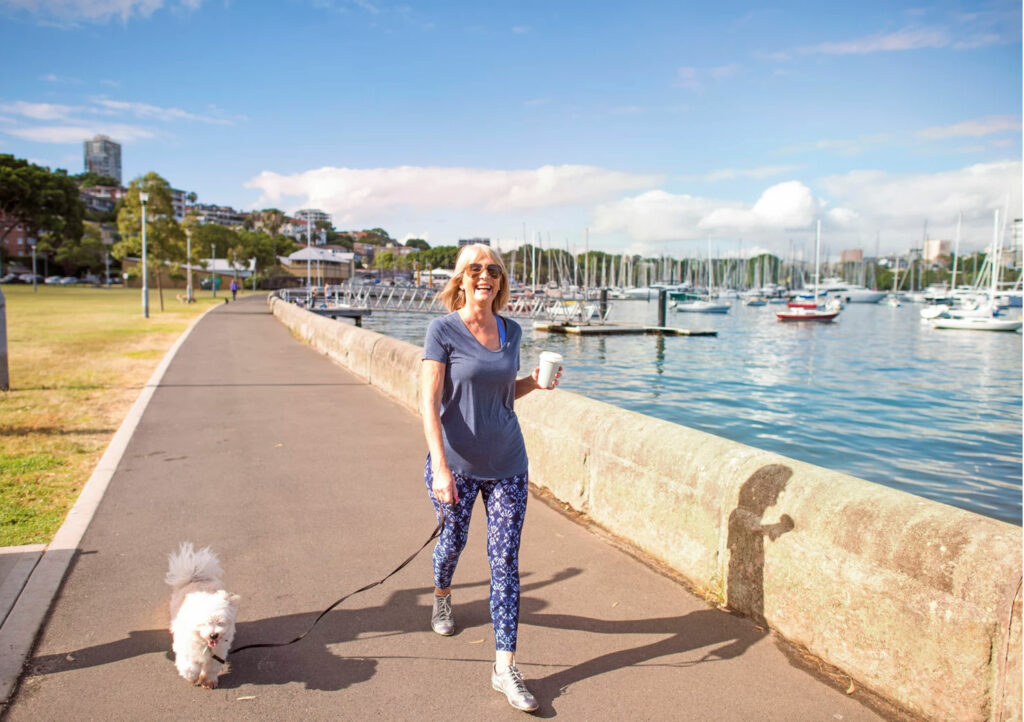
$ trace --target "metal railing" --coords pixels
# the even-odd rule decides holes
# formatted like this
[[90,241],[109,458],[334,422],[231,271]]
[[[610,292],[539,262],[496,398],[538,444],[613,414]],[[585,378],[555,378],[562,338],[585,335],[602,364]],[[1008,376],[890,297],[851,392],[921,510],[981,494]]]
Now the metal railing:
[[[447,308],[439,301],[437,293],[433,289],[405,286],[353,286],[345,284],[325,287],[281,289],[278,294],[285,301],[316,309],[342,308],[437,314],[448,313]],[[601,314],[601,305],[596,302],[525,295],[519,295],[510,299],[504,314],[514,317],[570,323],[603,323],[607,318],[608,310]]]

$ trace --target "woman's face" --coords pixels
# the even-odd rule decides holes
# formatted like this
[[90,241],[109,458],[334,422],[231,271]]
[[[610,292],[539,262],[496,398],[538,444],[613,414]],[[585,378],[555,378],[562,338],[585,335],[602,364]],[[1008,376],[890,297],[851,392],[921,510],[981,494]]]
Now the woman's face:
[[[490,308],[495,297],[500,290],[503,279],[500,275],[496,279],[491,277],[486,269],[488,265],[494,264],[493,260],[485,251],[477,250],[473,255],[469,257],[463,271],[461,287],[466,295],[467,305],[481,305]],[[470,268],[470,264],[480,264],[482,269],[479,274],[475,274]]]

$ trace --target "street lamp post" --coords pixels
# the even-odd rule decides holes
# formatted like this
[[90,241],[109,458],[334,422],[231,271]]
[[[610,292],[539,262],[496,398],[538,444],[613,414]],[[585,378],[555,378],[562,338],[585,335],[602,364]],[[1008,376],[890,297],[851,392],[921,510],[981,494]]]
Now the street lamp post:
[[187,269],[187,286],[186,299],[189,304],[195,301],[194,297],[192,277],[191,258],[191,226],[186,227],[187,251],[186,267]]
[[147,259],[146,213],[146,207],[149,196],[148,192],[140,191],[139,196],[142,208],[142,311],[144,319],[149,317],[148,286]]
[[102,231],[101,240],[105,248],[105,266],[106,288],[109,289],[111,285],[110,272],[110,247],[113,241],[112,236],[106,231]]
[[31,247],[32,261],[33,292],[37,292],[37,272],[36,239],[31,237],[28,241]]
[[216,298],[217,283],[216,266],[216,243],[212,244],[212,251],[211,268],[212,272],[211,279],[212,297]]

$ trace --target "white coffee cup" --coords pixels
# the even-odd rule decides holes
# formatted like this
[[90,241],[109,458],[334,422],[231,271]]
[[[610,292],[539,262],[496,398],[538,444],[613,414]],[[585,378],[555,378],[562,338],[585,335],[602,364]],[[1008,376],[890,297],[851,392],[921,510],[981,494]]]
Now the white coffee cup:
[[545,351],[540,354],[538,384],[543,388],[551,388],[563,359],[562,355],[554,352]]

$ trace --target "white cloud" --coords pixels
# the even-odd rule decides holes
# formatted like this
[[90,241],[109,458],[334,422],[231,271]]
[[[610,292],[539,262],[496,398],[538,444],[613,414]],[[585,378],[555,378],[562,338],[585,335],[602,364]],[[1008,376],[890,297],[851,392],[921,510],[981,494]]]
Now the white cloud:
[[8,128],[4,132],[33,142],[66,144],[67,143],[81,143],[86,139],[98,134],[103,134],[115,139],[119,142],[128,143],[142,139],[148,139],[156,136],[155,132],[142,127],[119,124],[108,125],[99,124],[95,125],[77,125],[43,126]]
[[891,138],[886,133],[852,139],[824,139],[808,143],[791,145],[780,149],[781,153],[787,154],[820,151],[829,151],[845,156],[855,156],[864,152],[868,147],[886,142]]
[[952,43],[946,30],[935,28],[907,28],[894,33],[878,34],[853,40],[838,42],[827,42],[803,48],[798,51],[804,54],[828,54],[841,55],[914,50],[918,49],[946,47]]
[[752,206],[741,202],[672,194],[659,189],[596,207],[593,214],[593,230],[599,234],[623,233],[642,243],[662,242],[706,237],[710,235],[730,237],[808,227],[814,220],[822,205],[813,195],[808,187],[798,181],[790,181],[770,186]]
[[118,17],[125,23],[134,16],[147,17],[163,5],[163,0],[0,0],[0,4],[16,11],[25,11],[36,16],[62,22],[72,23],[81,21],[102,22]]
[[766,166],[747,169],[721,169],[698,175],[683,176],[682,179],[688,181],[696,181],[709,183],[733,180],[740,178],[761,178],[790,173],[796,170],[799,166],[788,165],[784,166]]
[[[165,5],[165,0],[0,0],[0,6],[12,11],[25,13],[45,23],[53,22],[72,25],[81,22],[104,23],[119,18],[124,24],[134,18],[147,18]],[[200,7],[202,0],[177,0],[173,5],[175,9],[195,10]]]
[[951,125],[928,128],[918,131],[918,135],[927,139],[942,139],[954,137],[977,137],[1009,131],[1017,133],[1021,132],[1021,118],[1013,116],[991,116],[985,118],[966,121]]
[[593,209],[591,227],[594,233],[600,235],[625,236],[634,241],[644,244],[703,237],[699,229],[700,220],[722,206],[722,202],[693,196],[672,194],[662,190],[651,190],[636,196],[598,205]]
[[964,40],[955,42],[953,45],[954,49],[961,50],[988,47],[1004,43],[1005,41],[1001,36],[995,33],[980,33],[971,36]]
[[187,120],[219,125],[232,125],[233,121],[222,117],[218,117],[197,115],[177,108],[164,108],[140,102],[119,101],[102,98],[97,98],[92,101],[100,107],[114,111],[126,113],[145,118],[153,118],[161,120]]
[[285,176],[267,170],[246,183],[246,187],[259,189],[262,194],[256,205],[263,207],[270,205],[315,206],[333,214],[345,224],[352,219],[378,216],[414,208],[429,211],[452,209],[495,214],[596,203],[624,192],[654,186],[663,180],[660,175],[627,173],[588,166],[562,165],[526,170],[491,170],[466,168],[410,167],[356,169],[328,167]]
[[970,166],[965,168],[936,173],[895,175],[880,171],[859,171],[823,178],[821,182],[824,192],[834,199],[842,199],[844,205],[857,209],[881,228],[891,227],[907,229],[921,226],[926,219],[931,223],[954,223],[959,211],[970,217],[985,216],[1011,202],[1010,211],[1019,215],[1021,208],[1021,175],[1022,165],[1020,161],[1005,161]]
[[[119,142],[130,142],[157,137],[160,133],[148,127],[117,121],[127,116],[148,119],[158,119],[166,122],[189,121],[218,125],[232,125],[236,122],[214,106],[209,115],[199,115],[175,108],[163,108],[144,103],[119,101],[95,97],[88,106],[79,106],[21,101],[0,104],[0,112],[21,117],[18,122],[8,118],[3,132],[31,141],[49,143],[77,143],[96,134],[108,135]],[[96,116],[103,116],[110,119],[97,121]],[[32,125],[31,121],[39,121],[39,125]]]
[[737,64],[724,65],[706,68],[700,68],[689,66],[677,68],[675,84],[680,87],[686,88],[698,92],[703,90],[708,81],[719,81],[737,74],[741,70],[741,66]]
[[47,103],[36,103],[21,101],[16,101],[12,103],[0,104],[0,112],[6,112],[37,120],[67,120],[73,113],[84,110],[80,107]]
[[824,233],[833,244],[874,251],[874,234],[879,233],[883,252],[919,246],[923,225],[927,221],[931,237],[952,239],[958,214],[964,212],[964,239],[968,246],[979,247],[990,240],[992,211],[999,209],[1014,218],[1021,217],[1021,161],[1004,161],[936,173],[895,175],[875,170],[856,171],[814,181],[815,191],[805,182],[794,180],[770,186],[753,204],[729,199],[714,199],[656,190],[598,205],[593,209],[590,229],[599,239],[624,239],[650,251],[658,244],[707,238],[739,239],[784,253],[789,239],[807,239],[815,220],[822,219]]

